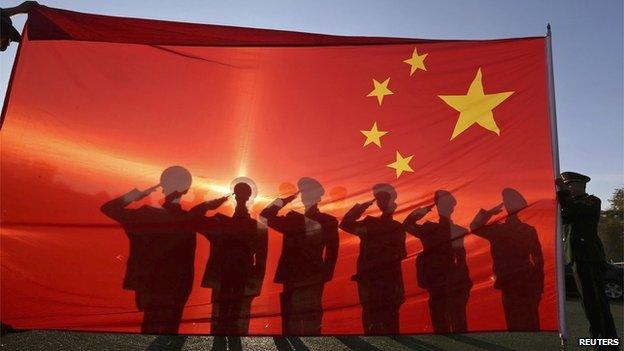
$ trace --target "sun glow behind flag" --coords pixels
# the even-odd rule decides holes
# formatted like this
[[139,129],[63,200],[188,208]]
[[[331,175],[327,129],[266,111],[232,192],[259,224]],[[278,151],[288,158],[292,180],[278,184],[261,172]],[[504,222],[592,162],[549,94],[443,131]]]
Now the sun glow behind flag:
[[[144,313],[137,308],[136,292],[122,287],[131,249],[123,227],[103,214],[99,207],[135,188],[145,189],[158,183],[162,170],[177,164],[189,169],[194,179],[189,192],[180,198],[183,209],[233,192],[232,180],[239,177],[253,178],[255,195],[248,207],[253,219],[274,200],[297,193],[299,178],[312,177],[325,188],[318,209],[340,222],[355,204],[373,200],[375,184],[389,184],[396,192],[394,219],[399,224],[415,209],[436,204],[418,223],[418,234],[406,234],[405,255],[400,264],[404,299],[398,312],[400,334],[513,330],[556,331],[555,196],[544,37],[485,41],[442,41],[384,38],[346,37],[96,16],[36,6],[29,18],[6,100],[1,135],[1,321],[16,328],[140,332]],[[323,285],[321,334],[363,334],[361,293],[355,280],[361,238],[340,229],[338,255],[332,278]],[[270,227],[265,271],[260,294],[251,301],[248,335],[282,334],[280,295],[284,285],[274,280],[284,238]],[[215,312],[212,289],[201,285],[211,243],[197,235],[192,287],[181,318],[179,333],[210,334]],[[160,206],[163,196],[158,190],[130,206]],[[235,213],[233,197],[209,215]],[[461,311],[465,320],[463,328],[443,311]],[[305,211],[299,197],[281,211]],[[362,217],[382,215],[375,202]],[[484,222],[477,219],[480,209],[492,210]],[[455,253],[450,267],[442,246]],[[451,194],[452,206],[440,199],[440,194]],[[525,306],[534,302],[535,312]]]

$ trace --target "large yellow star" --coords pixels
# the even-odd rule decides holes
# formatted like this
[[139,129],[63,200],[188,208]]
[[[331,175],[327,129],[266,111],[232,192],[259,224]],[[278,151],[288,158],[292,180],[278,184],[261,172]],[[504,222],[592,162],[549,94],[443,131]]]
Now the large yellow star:
[[454,129],[451,139],[452,140],[471,126],[476,123],[486,129],[500,135],[500,130],[493,117],[493,109],[514,93],[513,91],[490,94],[485,94],[483,89],[481,68],[479,68],[475,77],[470,86],[466,95],[441,95],[438,97],[454,109],[460,112],[459,117]]
[[381,147],[381,143],[380,138],[384,135],[388,133],[387,131],[382,131],[378,130],[377,123],[375,122],[370,130],[361,130],[360,132],[366,136],[366,139],[363,146],[364,147],[372,143],[373,143],[379,147]]
[[426,71],[427,70],[425,66],[424,61],[428,54],[427,53],[420,55],[419,56],[416,48],[414,48],[412,55],[409,59],[402,61],[405,63],[410,65],[410,76],[412,76],[415,71],[419,69]]
[[366,96],[371,97],[377,97],[378,102],[380,106],[381,106],[384,96],[393,94],[393,92],[389,90],[388,86],[390,79],[390,77],[381,83],[374,79],[373,78],[374,89]]
[[409,165],[409,163],[413,157],[413,155],[404,158],[397,150],[396,155],[396,161],[393,163],[387,165],[387,167],[393,168],[396,170],[396,174],[397,180],[403,172],[413,172],[413,170]]

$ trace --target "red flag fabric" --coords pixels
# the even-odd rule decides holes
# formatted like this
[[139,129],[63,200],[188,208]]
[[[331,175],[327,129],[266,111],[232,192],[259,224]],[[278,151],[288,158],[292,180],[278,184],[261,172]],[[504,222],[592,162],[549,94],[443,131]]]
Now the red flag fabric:
[[544,37],[482,41],[451,41],[335,36],[122,18],[77,13],[37,6],[30,14],[5,103],[1,136],[1,321],[15,328],[157,333],[269,335],[403,334],[502,331],[552,331],[557,330],[554,179]]

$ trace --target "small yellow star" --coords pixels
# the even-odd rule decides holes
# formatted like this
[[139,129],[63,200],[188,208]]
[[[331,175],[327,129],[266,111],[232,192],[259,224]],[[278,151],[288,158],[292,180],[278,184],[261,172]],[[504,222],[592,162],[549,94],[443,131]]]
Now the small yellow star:
[[397,150],[396,155],[396,161],[393,163],[387,165],[387,167],[393,168],[396,170],[396,174],[397,180],[403,172],[413,172],[413,170],[409,165],[409,163],[413,157],[413,155],[404,158]]
[[515,92],[514,91],[491,94],[485,94],[483,89],[481,68],[479,68],[475,77],[470,86],[466,95],[451,95],[447,96],[443,95],[439,96],[442,100],[454,109],[461,112],[455,126],[451,139],[452,140],[471,126],[476,123],[482,127],[495,133],[500,136],[500,130],[493,117],[493,109],[504,101]]
[[377,123],[375,122],[370,130],[361,130],[360,132],[366,136],[366,139],[363,146],[364,147],[372,143],[373,143],[379,147],[381,147],[381,143],[380,138],[384,135],[388,133],[387,131],[382,131],[378,130]]
[[426,67],[425,66],[424,61],[428,54],[427,53],[420,55],[419,56],[417,50],[415,47],[411,57],[403,62],[410,65],[410,76],[412,76],[416,70],[420,69],[426,71],[427,71]]
[[380,106],[381,106],[383,99],[385,95],[390,95],[394,94],[393,92],[389,90],[388,86],[390,79],[390,77],[385,80],[385,81],[381,83],[374,79],[373,78],[374,89],[366,96],[371,97],[377,97],[378,102]]

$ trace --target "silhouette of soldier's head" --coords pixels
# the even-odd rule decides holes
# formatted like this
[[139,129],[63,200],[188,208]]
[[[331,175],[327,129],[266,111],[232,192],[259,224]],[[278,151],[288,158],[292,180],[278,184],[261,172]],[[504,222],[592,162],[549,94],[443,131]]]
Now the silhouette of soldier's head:
[[381,183],[383,184],[376,184],[373,188],[373,192],[377,205],[381,211],[385,214],[393,214],[397,207],[395,200],[396,200],[397,196],[396,190],[389,184]]
[[191,173],[183,167],[179,166],[171,166],[163,171],[160,178],[160,183],[166,202],[175,202],[179,201],[181,196],[185,194],[189,191],[192,181]]
[[510,188],[506,188],[502,190],[503,203],[508,214],[513,214],[528,206],[528,205],[525,199],[517,190]]
[[247,183],[241,182],[242,183],[238,183],[234,186],[234,190],[235,198],[237,203],[246,203],[249,199],[252,193],[252,191],[251,187]]
[[303,177],[298,181],[297,185],[299,190],[301,194],[301,200],[304,205],[306,209],[308,209],[316,205],[321,201],[321,197],[324,195],[325,191],[322,185],[316,180],[312,178],[308,177]]
[[443,190],[437,190],[434,195],[434,199],[437,210],[440,217],[450,218],[451,214],[452,214],[457,203],[456,199],[453,196],[450,192]]
[[251,178],[245,177],[238,177],[232,181],[231,186],[232,192],[234,193],[236,202],[242,206],[249,207],[253,202],[257,194],[257,187],[255,183]]

